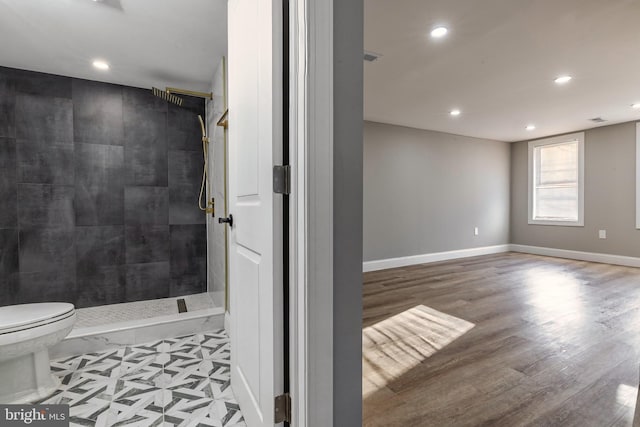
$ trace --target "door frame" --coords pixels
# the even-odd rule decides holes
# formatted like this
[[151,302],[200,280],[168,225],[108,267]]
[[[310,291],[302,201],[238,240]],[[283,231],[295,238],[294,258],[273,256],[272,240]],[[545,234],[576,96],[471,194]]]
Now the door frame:
[[292,426],[322,426],[333,420],[333,110],[333,1],[290,0],[289,37],[290,82],[289,87],[290,112],[289,117],[291,184],[289,211],[289,270],[290,276],[289,299],[289,325],[290,392],[292,399]]

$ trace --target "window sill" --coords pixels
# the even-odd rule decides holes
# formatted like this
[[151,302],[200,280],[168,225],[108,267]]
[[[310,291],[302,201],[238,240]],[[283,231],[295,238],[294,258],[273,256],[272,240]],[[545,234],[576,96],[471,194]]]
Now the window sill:
[[529,219],[528,222],[529,225],[538,225],[555,226],[578,227],[584,227],[584,223],[581,221],[564,221],[542,220],[535,220]]

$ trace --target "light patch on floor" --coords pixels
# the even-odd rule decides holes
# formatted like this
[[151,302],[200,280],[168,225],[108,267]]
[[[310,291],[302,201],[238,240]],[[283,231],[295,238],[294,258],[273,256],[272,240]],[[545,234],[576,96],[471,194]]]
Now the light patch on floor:
[[[534,308],[539,319],[547,319],[551,316],[555,323],[570,326],[581,326],[585,320],[584,314],[585,306],[582,293],[582,288],[585,283],[570,272],[556,271],[548,268],[540,267],[527,270],[525,276],[524,285],[530,290],[526,302]],[[550,322],[548,326],[554,326]]]
[[365,328],[363,332],[363,394],[365,398],[387,386],[392,381],[400,377],[443,348],[473,328],[474,324],[423,305],[419,305]]
[[616,391],[616,402],[621,405],[632,408],[635,408],[637,397],[638,392],[638,388],[636,387],[625,384],[620,384]]
[[77,320],[74,328],[80,328],[91,327],[151,318],[170,315],[178,313],[177,299],[185,299],[188,311],[195,311],[207,309],[215,307],[211,298],[208,293],[202,293],[178,297],[157,299],[99,306],[77,309]]

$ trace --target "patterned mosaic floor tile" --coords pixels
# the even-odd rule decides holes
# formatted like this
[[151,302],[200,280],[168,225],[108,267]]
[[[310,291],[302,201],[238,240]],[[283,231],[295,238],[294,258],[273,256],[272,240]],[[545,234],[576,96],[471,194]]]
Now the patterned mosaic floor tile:
[[59,377],[63,384],[69,384],[75,381],[75,378],[87,372],[91,372],[102,377],[115,379],[120,375],[119,371],[125,350],[123,347],[119,349],[111,350],[105,352],[85,354],[51,362],[51,369],[52,373]]
[[216,341],[210,341],[205,344],[201,346],[202,353],[202,357],[206,359],[213,359],[230,360],[230,345],[228,342]]
[[230,362],[229,341],[224,330],[125,347],[100,353],[88,354],[52,361],[52,372],[60,378],[62,383],[59,389],[42,403],[62,403],[70,405],[70,425],[107,427],[124,426],[196,426],[245,427],[245,423],[230,386]]
[[203,426],[225,427],[234,425],[241,426],[245,425],[237,404],[218,400],[206,400],[202,399],[190,401],[181,400],[171,407],[165,413],[165,422],[170,423],[169,425],[178,426],[194,425]]

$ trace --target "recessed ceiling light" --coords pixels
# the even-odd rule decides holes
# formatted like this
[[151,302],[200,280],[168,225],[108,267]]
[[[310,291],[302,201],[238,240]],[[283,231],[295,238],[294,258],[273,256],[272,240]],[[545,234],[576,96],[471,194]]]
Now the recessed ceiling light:
[[560,76],[558,77],[553,81],[557,84],[563,84],[568,83],[571,79],[572,81],[572,76],[566,75],[564,76]]
[[536,129],[536,126],[532,124],[528,125],[526,127],[527,132],[528,131],[532,131]]
[[461,113],[462,112],[458,109],[454,109],[450,111],[450,115],[453,116],[459,116]]
[[640,103],[635,103],[631,105],[631,108],[636,109],[640,109]]
[[92,63],[95,68],[102,70],[108,70],[110,67],[108,63],[102,60],[94,60],[93,63]]
[[431,37],[435,38],[439,38],[443,37],[448,33],[448,29],[447,28],[443,26],[440,26],[433,29],[432,30],[430,34],[431,34]]

